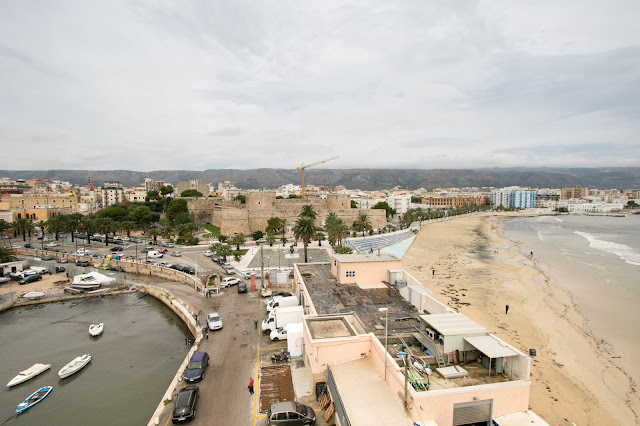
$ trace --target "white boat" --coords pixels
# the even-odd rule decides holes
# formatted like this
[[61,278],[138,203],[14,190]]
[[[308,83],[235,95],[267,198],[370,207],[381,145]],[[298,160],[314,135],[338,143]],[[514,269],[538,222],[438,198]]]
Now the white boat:
[[84,354],[84,355],[77,357],[70,362],[66,365],[57,373],[60,378],[65,378],[77,372],[84,367],[90,362],[92,358],[89,354]]
[[89,328],[89,334],[94,337],[99,335],[103,332],[104,324],[102,323],[98,324],[91,324]]
[[84,289],[92,289],[99,288],[103,284],[109,284],[115,282],[115,278],[113,278],[97,272],[91,272],[74,276],[73,281],[71,287],[75,288]]
[[33,300],[43,297],[45,294],[42,292],[34,291],[30,291],[20,296],[23,298],[29,298]]
[[36,376],[50,368],[52,364],[34,364],[33,366],[21,372],[10,381],[6,386],[11,387],[24,382]]
[[20,414],[22,413],[41,401],[51,392],[52,388],[51,386],[46,386],[39,389],[28,397],[21,403],[18,406],[16,410],[16,414]]

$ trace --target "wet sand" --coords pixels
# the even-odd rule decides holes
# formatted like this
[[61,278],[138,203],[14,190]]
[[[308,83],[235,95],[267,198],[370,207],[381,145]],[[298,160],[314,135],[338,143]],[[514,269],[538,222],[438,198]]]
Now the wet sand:
[[[501,232],[500,214],[485,214],[425,225],[403,258],[403,267],[432,291],[438,300],[459,311],[486,327],[493,333],[527,354],[530,348],[536,348],[537,356],[532,361],[530,407],[551,425],[624,425],[639,424],[640,403],[633,380],[623,369],[620,360],[612,357],[615,353],[609,344],[593,336],[585,320],[576,310],[570,294],[555,287],[544,271],[544,265],[537,265],[525,248],[503,236]],[[509,313],[505,314],[506,304],[510,306]]]

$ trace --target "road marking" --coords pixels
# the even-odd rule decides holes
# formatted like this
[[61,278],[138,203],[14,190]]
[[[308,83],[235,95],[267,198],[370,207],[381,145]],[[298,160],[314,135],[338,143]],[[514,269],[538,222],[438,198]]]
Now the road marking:
[[258,349],[259,353],[261,351],[270,351],[280,349],[287,349],[288,347],[286,346],[282,347],[278,347],[268,346],[263,349]]

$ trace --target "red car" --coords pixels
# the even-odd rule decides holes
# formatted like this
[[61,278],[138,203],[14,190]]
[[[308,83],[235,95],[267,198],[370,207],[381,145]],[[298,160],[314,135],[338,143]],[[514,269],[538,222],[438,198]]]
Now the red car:
[[155,249],[155,251],[160,253],[165,254],[167,253],[167,249],[165,248],[159,248]]

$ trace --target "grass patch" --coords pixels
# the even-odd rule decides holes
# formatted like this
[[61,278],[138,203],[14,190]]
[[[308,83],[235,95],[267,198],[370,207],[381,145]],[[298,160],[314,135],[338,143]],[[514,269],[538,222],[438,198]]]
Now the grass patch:
[[219,238],[220,234],[220,228],[216,226],[210,224],[206,224],[202,226],[210,232],[210,234],[206,234],[203,236],[208,237],[214,237]]
[[250,250],[246,249],[241,249],[239,250],[232,250],[231,252],[231,256],[237,256],[235,255],[243,256]]

